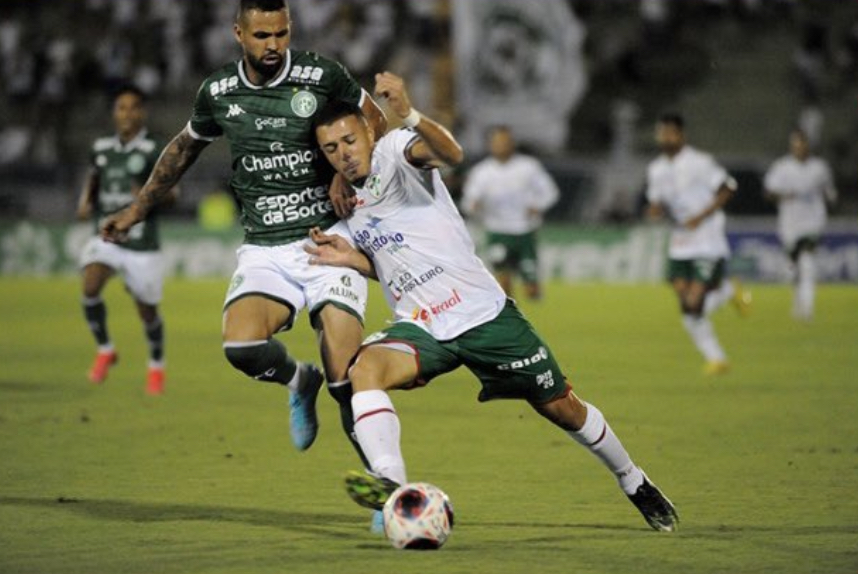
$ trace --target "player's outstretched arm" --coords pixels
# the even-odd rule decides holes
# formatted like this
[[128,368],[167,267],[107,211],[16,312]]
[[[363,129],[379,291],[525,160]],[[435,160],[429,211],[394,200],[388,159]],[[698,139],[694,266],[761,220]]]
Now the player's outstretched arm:
[[181,177],[196,160],[200,153],[210,142],[192,138],[186,127],[165,147],[146,182],[131,205],[109,218],[101,227],[101,234],[104,239],[110,241],[124,241],[129,229],[136,223],[143,220],[153,207],[163,201],[169,199]]
[[88,219],[92,214],[99,188],[99,176],[97,171],[92,167],[88,173],[79,197],[76,213],[77,218],[83,220]]
[[309,261],[310,265],[325,265],[341,267],[348,267],[354,269],[363,275],[377,280],[377,275],[373,264],[368,256],[355,248],[341,236],[334,234],[326,234],[317,227],[310,229],[309,235],[314,245],[306,244],[303,249],[310,255]]
[[386,98],[391,108],[403,121],[405,125],[414,129],[420,135],[420,140],[409,148],[409,162],[420,165],[431,165],[438,168],[442,165],[453,166],[460,164],[464,158],[464,153],[460,145],[449,131],[440,124],[416,111],[411,105],[410,99],[403,78],[389,72],[384,72],[376,75],[376,82],[375,93]]

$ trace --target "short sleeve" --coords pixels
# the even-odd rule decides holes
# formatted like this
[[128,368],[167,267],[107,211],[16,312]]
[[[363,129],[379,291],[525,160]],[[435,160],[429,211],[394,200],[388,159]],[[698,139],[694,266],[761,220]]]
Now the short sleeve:
[[204,82],[198,90],[193,107],[192,115],[188,125],[189,131],[192,137],[200,140],[211,141],[221,136],[223,132],[222,128],[218,124],[215,119],[207,86],[209,82]]
[[342,64],[335,62],[331,69],[331,98],[334,100],[339,100],[359,106],[362,102],[363,91],[361,87],[348,71]]

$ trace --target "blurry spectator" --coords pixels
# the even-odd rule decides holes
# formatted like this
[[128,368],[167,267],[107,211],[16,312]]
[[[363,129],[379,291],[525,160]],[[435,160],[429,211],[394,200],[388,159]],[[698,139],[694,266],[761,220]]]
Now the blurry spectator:
[[384,67],[393,38],[395,15],[393,0],[290,0],[291,9],[295,15],[293,35],[296,39],[295,49],[309,49],[330,55],[339,60],[357,76],[369,76]]

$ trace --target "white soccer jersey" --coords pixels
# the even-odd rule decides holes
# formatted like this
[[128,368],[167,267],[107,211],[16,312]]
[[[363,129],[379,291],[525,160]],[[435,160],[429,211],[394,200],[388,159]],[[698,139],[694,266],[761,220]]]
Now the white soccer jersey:
[[822,234],[826,221],[826,199],[833,202],[836,198],[836,192],[829,167],[825,161],[819,158],[811,157],[802,162],[790,154],[775,161],[766,174],[764,184],[767,191],[774,195],[781,196],[778,203],[779,215],[778,221],[780,238],[787,248],[791,248],[802,237]]
[[412,130],[396,130],[381,138],[373,151],[370,174],[362,187],[356,189],[357,204],[353,216],[346,221],[356,244],[371,257],[389,305],[393,308],[396,320],[416,324],[439,340],[450,340],[472,328],[494,319],[503,308],[506,298],[502,289],[475,253],[474,245],[437,169],[418,169],[406,162],[405,151],[417,136]]
[[542,223],[542,213],[556,203],[559,193],[557,186],[543,166],[534,158],[516,153],[506,163],[490,157],[476,164],[471,171],[464,185],[462,207],[466,213],[477,214],[477,204],[480,204],[479,214],[486,229],[490,232],[517,235],[525,234],[536,230]]
[[664,205],[675,223],[670,240],[669,257],[673,259],[715,259],[729,256],[729,247],[725,232],[726,217],[721,209],[708,217],[694,230],[685,229],[684,225],[688,220],[698,215],[712,205],[721,186],[728,181],[729,175],[711,156],[686,144],[672,159],[663,154],[649,164],[647,198],[649,202]]

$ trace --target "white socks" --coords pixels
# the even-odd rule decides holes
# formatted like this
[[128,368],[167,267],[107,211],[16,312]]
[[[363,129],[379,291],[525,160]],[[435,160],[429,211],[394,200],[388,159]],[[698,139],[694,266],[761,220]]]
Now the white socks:
[[707,293],[704,300],[704,316],[708,316],[727,302],[731,300],[735,292],[734,286],[732,281],[724,280],[718,288]]
[[400,422],[387,392],[380,390],[370,390],[355,393],[351,398],[354,417],[354,431],[361,448],[374,472],[399,484],[407,483],[404,461],[400,449]]
[[799,256],[796,266],[797,277],[793,300],[793,315],[799,319],[809,320],[813,317],[814,307],[816,275],[815,264],[813,254],[807,251],[802,251]]
[[682,318],[683,324],[686,330],[697,348],[709,362],[726,362],[726,356],[715,334],[711,321],[706,317],[695,317],[685,313]]
[[599,410],[589,403],[584,403],[587,408],[587,417],[581,429],[577,431],[566,431],[569,436],[599,458],[602,462],[616,477],[622,490],[629,495],[634,494],[644,480],[642,471],[633,463],[629,455]]

